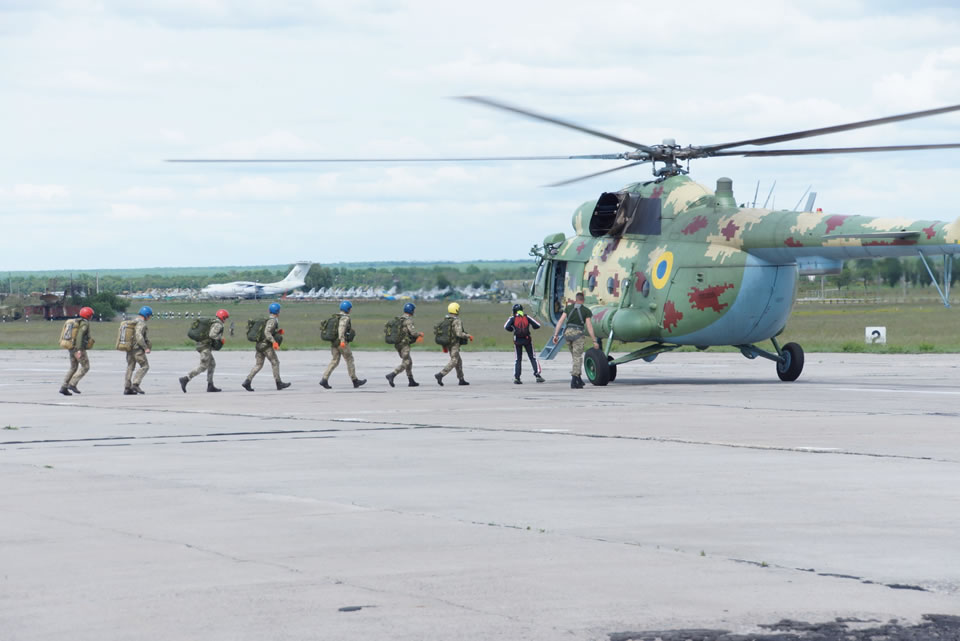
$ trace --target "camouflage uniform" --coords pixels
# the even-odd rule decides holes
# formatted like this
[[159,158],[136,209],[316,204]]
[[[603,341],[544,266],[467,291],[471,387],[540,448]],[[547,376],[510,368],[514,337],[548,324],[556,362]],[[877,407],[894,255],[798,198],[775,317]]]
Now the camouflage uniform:
[[[574,305],[569,305],[564,312],[567,317],[566,328],[564,332],[564,337],[570,348],[572,359],[571,375],[578,378],[581,374],[584,350],[586,340],[585,327],[586,320],[592,316],[590,309],[585,305],[581,305],[578,310]],[[573,314],[577,318],[572,318]]]
[[[348,374],[352,381],[357,381],[354,359],[350,347],[349,343],[346,338],[351,329],[351,321],[348,313],[340,311],[337,315],[339,316],[338,323],[338,339],[335,341],[331,341],[331,352],[332,358],[325,371],[322,380],[327,381],[334,370],[338,366],[342,355],[346,362]],[[342,342],[345,347],[339,347]]]
[[[149,364],[146,355],[146,350],[151,349],[152,345],[147,335],[147,327],[145,319],[139,316],[134,320],[135,326],[134,342],[130,351],[126,355],[127,365],[124,382],[126,389],[137,388],[149,370]],[[134,376],[134,371],[139,364],[140,368]]]
[[459,380],[464,380],[464,377],[460,352],[461,344],[469,339],[469,335],[464,331],[461,319],[458,315],[448,314],[444,317],[452,319],[452,327],[453,343],[447,349],[449,353],[450,359],[446,366],[442,369],[438,376],[440,378],[446,376],[451,370],[455,369]]
[[221,344],[224,330],[224,325],[219,319],[215,319],[212,323],[207,338],[197,342],[196,349],[200,354],[200,364],[189,373],[187,377],[189,381],[206,370],[208,384],[213,385],[213,378],[216,366],[216,362],[212,353],[214,344]]
[[75,387],[78,383],[89,370],[89,362],[87,354],[87,350],[89,346],[90,338],[89,334],[90,326],[88,320],[81,318],[78,321],[78,329],[75,342],[74,347],[68,351],[70,362],[70,367],[63,383],[63,387]]
[[254,377],[263,367],[265,360],[269,360],[271,364],[274,379],[279,384],[281,380],[279,366],[279,360],[273,348],[273,343],[278,342],[275,335],[278,329],[278,319],[276,315],[271,314],[267,320],[264,327],[264,340],[257,343],[255,347],[255,353],[256,361],[246,380],[251,382]]
[[395,347],[401,359],[401,363],[392,372],[393,376],[398,376],[401,372],[406,371],[408,378],[413,380],[412,367],[412,360],[410,354],[410,346],[412,342],[416,341],[419,335],[415,328],[414,323],[410,314],[404,313],[400,318],[402,319],[399,333]]

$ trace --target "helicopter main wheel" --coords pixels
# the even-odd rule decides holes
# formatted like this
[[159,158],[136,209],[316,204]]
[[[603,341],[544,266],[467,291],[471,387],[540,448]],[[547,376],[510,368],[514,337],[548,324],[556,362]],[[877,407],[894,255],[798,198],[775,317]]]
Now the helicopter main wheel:
[[614,359],[613,357],[608,355],[607,358],[608,364],[608,368],[610,372],[609,378],[609,382],[613,382],[616,380],[617,372],[617,365],[612,362]]
[[600,386],[605,386],[612,380],[611,373],[611,367],[603,351],[595,347],[587,350],[584,355],[584,369],[588,379],[592,384]]
[[790,342],[784,345],[781,350],[782,361],[777,363],[777,373],[780,379],[787,382],[794,381],[799,377],[803,369],[804,363],[804,353],[802,347],[798,344]]

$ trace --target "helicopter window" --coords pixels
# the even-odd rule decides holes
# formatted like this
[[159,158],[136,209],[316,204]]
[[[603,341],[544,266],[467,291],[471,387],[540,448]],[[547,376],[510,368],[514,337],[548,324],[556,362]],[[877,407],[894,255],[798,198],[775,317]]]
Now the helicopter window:
[[614,292],[616,288],[617,283],[614,281],[613,277],[609,277],[607,281],[607,289],[608,293],[612,295]]
[[536,296],[541,289],[541,287],[546,272],[545,265],[546,263],[542,262],[539,267],[536,274],[535,278],[531,285],[530,294],[532,296]]
[[596,288],[598,283],[597,282],[597,278],[596,274],[591,273],[588,277],[587,284],[589,291],[593,292]]

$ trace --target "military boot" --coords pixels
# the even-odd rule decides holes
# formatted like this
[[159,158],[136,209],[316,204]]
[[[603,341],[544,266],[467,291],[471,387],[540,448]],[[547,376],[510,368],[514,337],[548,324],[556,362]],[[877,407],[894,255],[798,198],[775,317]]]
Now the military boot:
[[577,375],[576,377],[579,389],[580,388],[584,388],[585,384],[581,376]]
[[282,390],[291,386],[291,383],[287,382],[283,382],[278,380],[276,383],[277,390]]
[[434,375],[437,382],[440,386],[443,386],[443,375],[440,373],[438,373]]
[[392,372],[388,373],[385,377],[391,387],[395,387],[395,385],[394,380],[396,376],[397,375]]
[[145,392],[140,388],[139,384],[132,384],[131,389],[137,394],[145,394]]
[[408,387],[416,387],[420,385],[419,383],[415,381],[412,377],[408,377]]
[[222,392],[221,388],[217,388],[212,381],[208,381],[207,388],[206,392]]
[[539,383],[544,383],[545,381],[545,380],[540,374],[536,375],[536,382]]
[[252,388],[251,382],[248,378],[242,383],[241,387],[250,392],[254,392],[254,388]]
[[187,389],[186,390],[188,382],[189,384],[190,378],[186,376],[184,376],[179,378],[179,382],[183,392],[186,393]]
[[131,387],[127,387],[126,389],[125,387],[123,394],[126,395],[137,395],[137,392]]
[[67,396],[72,396],[71,392],[69,391],[67,386],[62,386],[59,391],[62,395]]
[[67,388],[69,390],[75,394],[81,394],[80,390],[74,385],[68,385]]
[[[355,379],[351,382],[353,382],[353,386],[354,388],[358,388],[366,383],[368,381],[365,379]],[[391,382],[391,387],[392,385],[392,380]]]
[[460,378],[458,384],[461,386],[465,386],[471,384],[464,379],[465,378]]
[[579,389],[578,381],[576,376],[572,376],[570,385],[571,389]]
[[522,384],[522,382],[520,378],[516,376],[513,382],[518,385]]
[[326,389],[332,389],[332,388],[329,384],[327,378],[323,378],[319,383],[320,386]]

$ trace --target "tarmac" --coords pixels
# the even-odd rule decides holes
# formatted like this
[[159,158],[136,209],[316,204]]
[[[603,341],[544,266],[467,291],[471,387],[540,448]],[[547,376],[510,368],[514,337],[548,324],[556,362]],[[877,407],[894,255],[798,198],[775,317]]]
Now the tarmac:
[[0,351],[0,640],[476,639],[545,640],[728,638],[723,631],[759,637],[780,620],[826,622],[847,632],[895,623],[923,633],[923,615],[960,615],[960,382],[957,355],[807,354],[805,371],[795,383],[780,383],[772,363],[729,353],[678,353],[622,366],[613,385],[570,390],[568,353],[544,364],[546,384],[535,384],[526,362],[523,386],[512,384],[513,354],[473,352],[462,353],[469,387],[458,387],[452,374],[440,388],[433,378],[444,355],[414,352],[415,389],[401,376],[392,390],[383,377],[399,359],[391,351],[356,353],[358,371],[368,384],[353,390],[342,363],[326,391],[317,386],[328,352],[281,352],[281,372],[293,387],[277,392],[267,363],[250,394],[239,387],[254,358],[250,351],[217,354],[219,394],[206,393],[203,375],[182,393],[177,382],[198,360],[195,351],[153,352],[142,396],[122,396],[123,354],[108,350],[91,351],[92,370],[69,399],[56,393],[68,364],[64,351]]

